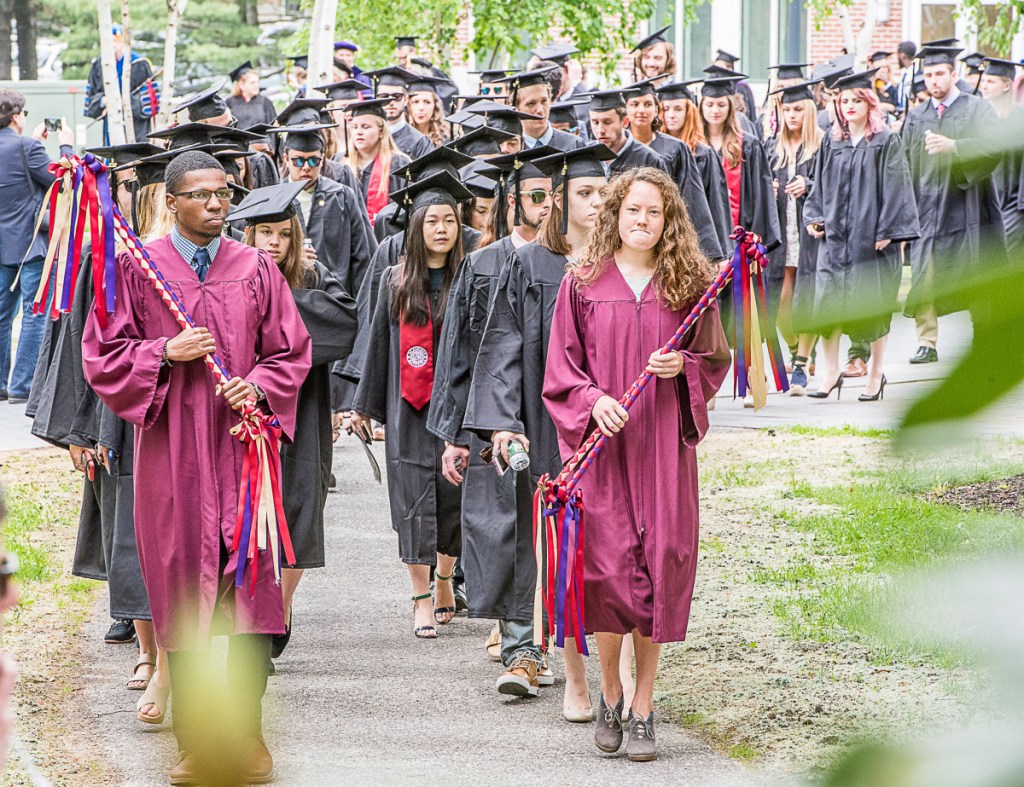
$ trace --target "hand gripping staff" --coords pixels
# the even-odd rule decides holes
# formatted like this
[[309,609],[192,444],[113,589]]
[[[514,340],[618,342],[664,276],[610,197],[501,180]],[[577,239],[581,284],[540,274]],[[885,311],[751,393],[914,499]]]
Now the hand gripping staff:
[[[115,305],[117,267],[113,240],[118,237],[182,329],[198,327],[125,220],[111,196],[105,165],[91,153],[82,157],[63,157],[49,168],[56,178],[42,203],[51,210],[50,237],[40,286],[35,299],[34,312],[45,312],[51,278],[56,282],[51,315],[69,311],[80,267],[82,244],[86,228],[90,231],[94,258],[93,269],[94,303],[99,324],[105,328]],[[271,549],[275,579],[279,583],[282,560],[291,565],[295,560],[282,502],[279,446],[282,431],[277,418],[262,411],[249,399],[240,410],[241,421],[230,432],[245,445],[232,549],[241,551],[234,584],[242,588],[247,561],[251,565],[250,588],[254,597],[259,553]],[[217,354],[208,354],[203,359],[218,384],[225,385],[232,377]]]
[[[553,480],[546,474],[539,480],[534,499],[534,547],[537,564],[534,610],[534,642],[545,643],[552,637],[558,647],[564,647],[565,636],[574,636],[581,654],[589,656],[585,637],[583,556],[585,509],[582,492],[577,488],[584,474],[600,454],[608,438],[596,428]],[[735,318],[734,346],[735,350],[734,371],[735,389],[742,398],[750,387],[757,409],[764,404],[766,397],[761,325],[767,325],[763,272],[768,262],[760,237],[738,226],[730,236],[736,243],[732,263],[716,277],[662,350],[664,354],[678,349],[685,335],[708,307],[731,283]],[[774,331],[769,330],[766,338],[774,377],[779,391],[788,390],[787,379],[780,372],[782,357]],[[627,413],[654,376],[645,370],[618,401]],[[547,615],[547,633],[543,624]]]

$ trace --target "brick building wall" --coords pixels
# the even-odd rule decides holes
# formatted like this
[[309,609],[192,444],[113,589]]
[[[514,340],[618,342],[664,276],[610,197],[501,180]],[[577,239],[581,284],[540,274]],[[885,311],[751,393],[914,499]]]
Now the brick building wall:
[[[834,14],[822,21],[819,30],[816,25],[813,16],[809,15],[809,61],[813,63],[821,63],[840,53],[846,45],[839,18]],[[899,44],[903,39],[903,24],[904,0],[890,0],[889,21],[876,23],[871,43],[866,52],[862,53],[865,58],[873,52],[881,50],[895,52]],[[866,7],[874,4],[860,0],[856,0],[850,10],[851,25],[855,38],[863,23]],[[896,60],[894,55],[889,61],[896,68]]]

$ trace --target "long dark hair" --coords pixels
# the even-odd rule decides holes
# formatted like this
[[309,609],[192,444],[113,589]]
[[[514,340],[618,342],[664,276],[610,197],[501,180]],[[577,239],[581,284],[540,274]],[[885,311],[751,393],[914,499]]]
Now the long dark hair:
[[[405,233],[406,252],[400,260],[401,275],[392,280],[395,288],[392,304],[393,315],[399,320],[417,326],[425,326],[432,316],[429,307],[429,278],[428,267],[429,251],[424,240],[423,229],[424,221],[429,205],[418,209],[412,213]],[[463,235],[458,210],[454,209],[457,227],[456,242],[446,256],[443,282],[434,319],[439,322],[443,320],[450,287],[463,258]]]

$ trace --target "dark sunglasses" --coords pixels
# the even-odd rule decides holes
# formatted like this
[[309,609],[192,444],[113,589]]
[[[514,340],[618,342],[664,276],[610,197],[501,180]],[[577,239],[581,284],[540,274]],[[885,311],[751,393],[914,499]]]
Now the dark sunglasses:
[[503,94],[504,86],[485,86],[481,88],[481,95],[488,95],[493,93],[495,95],[499,95]]
[[308,157],[294,157],[290,159],[291,164],[296,167],[301,168],[304,166],[308,166],[311,168],[315,168],[319,166],[323,160],[323,156],[310,156]]
[[19,568],[19,564],[17,556],[9,553],[0,559],[0,596],[6,595],[9,581],[16,575]]

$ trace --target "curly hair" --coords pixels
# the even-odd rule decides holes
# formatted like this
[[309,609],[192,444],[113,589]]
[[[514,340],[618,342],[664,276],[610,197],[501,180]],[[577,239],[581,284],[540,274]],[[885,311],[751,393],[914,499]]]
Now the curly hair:
[[654,249],[655,266],[654,281],[657,293],[668,307],[678,311],[690,308],[706,291],[715,276],[712,264],[700,249],[698,236],[677,186],[666,173],[649,166],[627,171],[613,178],[604,191],[604,199],[595,222],[595,227],[575,264],[570,264],[567,268],[579,285],[589,285],[598,279],[623,243],[618,230],[620,209],[634,183],[649,183],[660,192],[664,206],[664,229]]
[[[868,104],[868,124],[865,136],[869,139],[882,130],[885,126],[884,114],[880,111],[880,100],[875,90],[864,88],[855,88],[850,91],[856,97]],[[836,98],[834,102],[836,120],[832,126],[832,138],[836,141],[850,138],[849,127],[838,108],[843,90]]]

